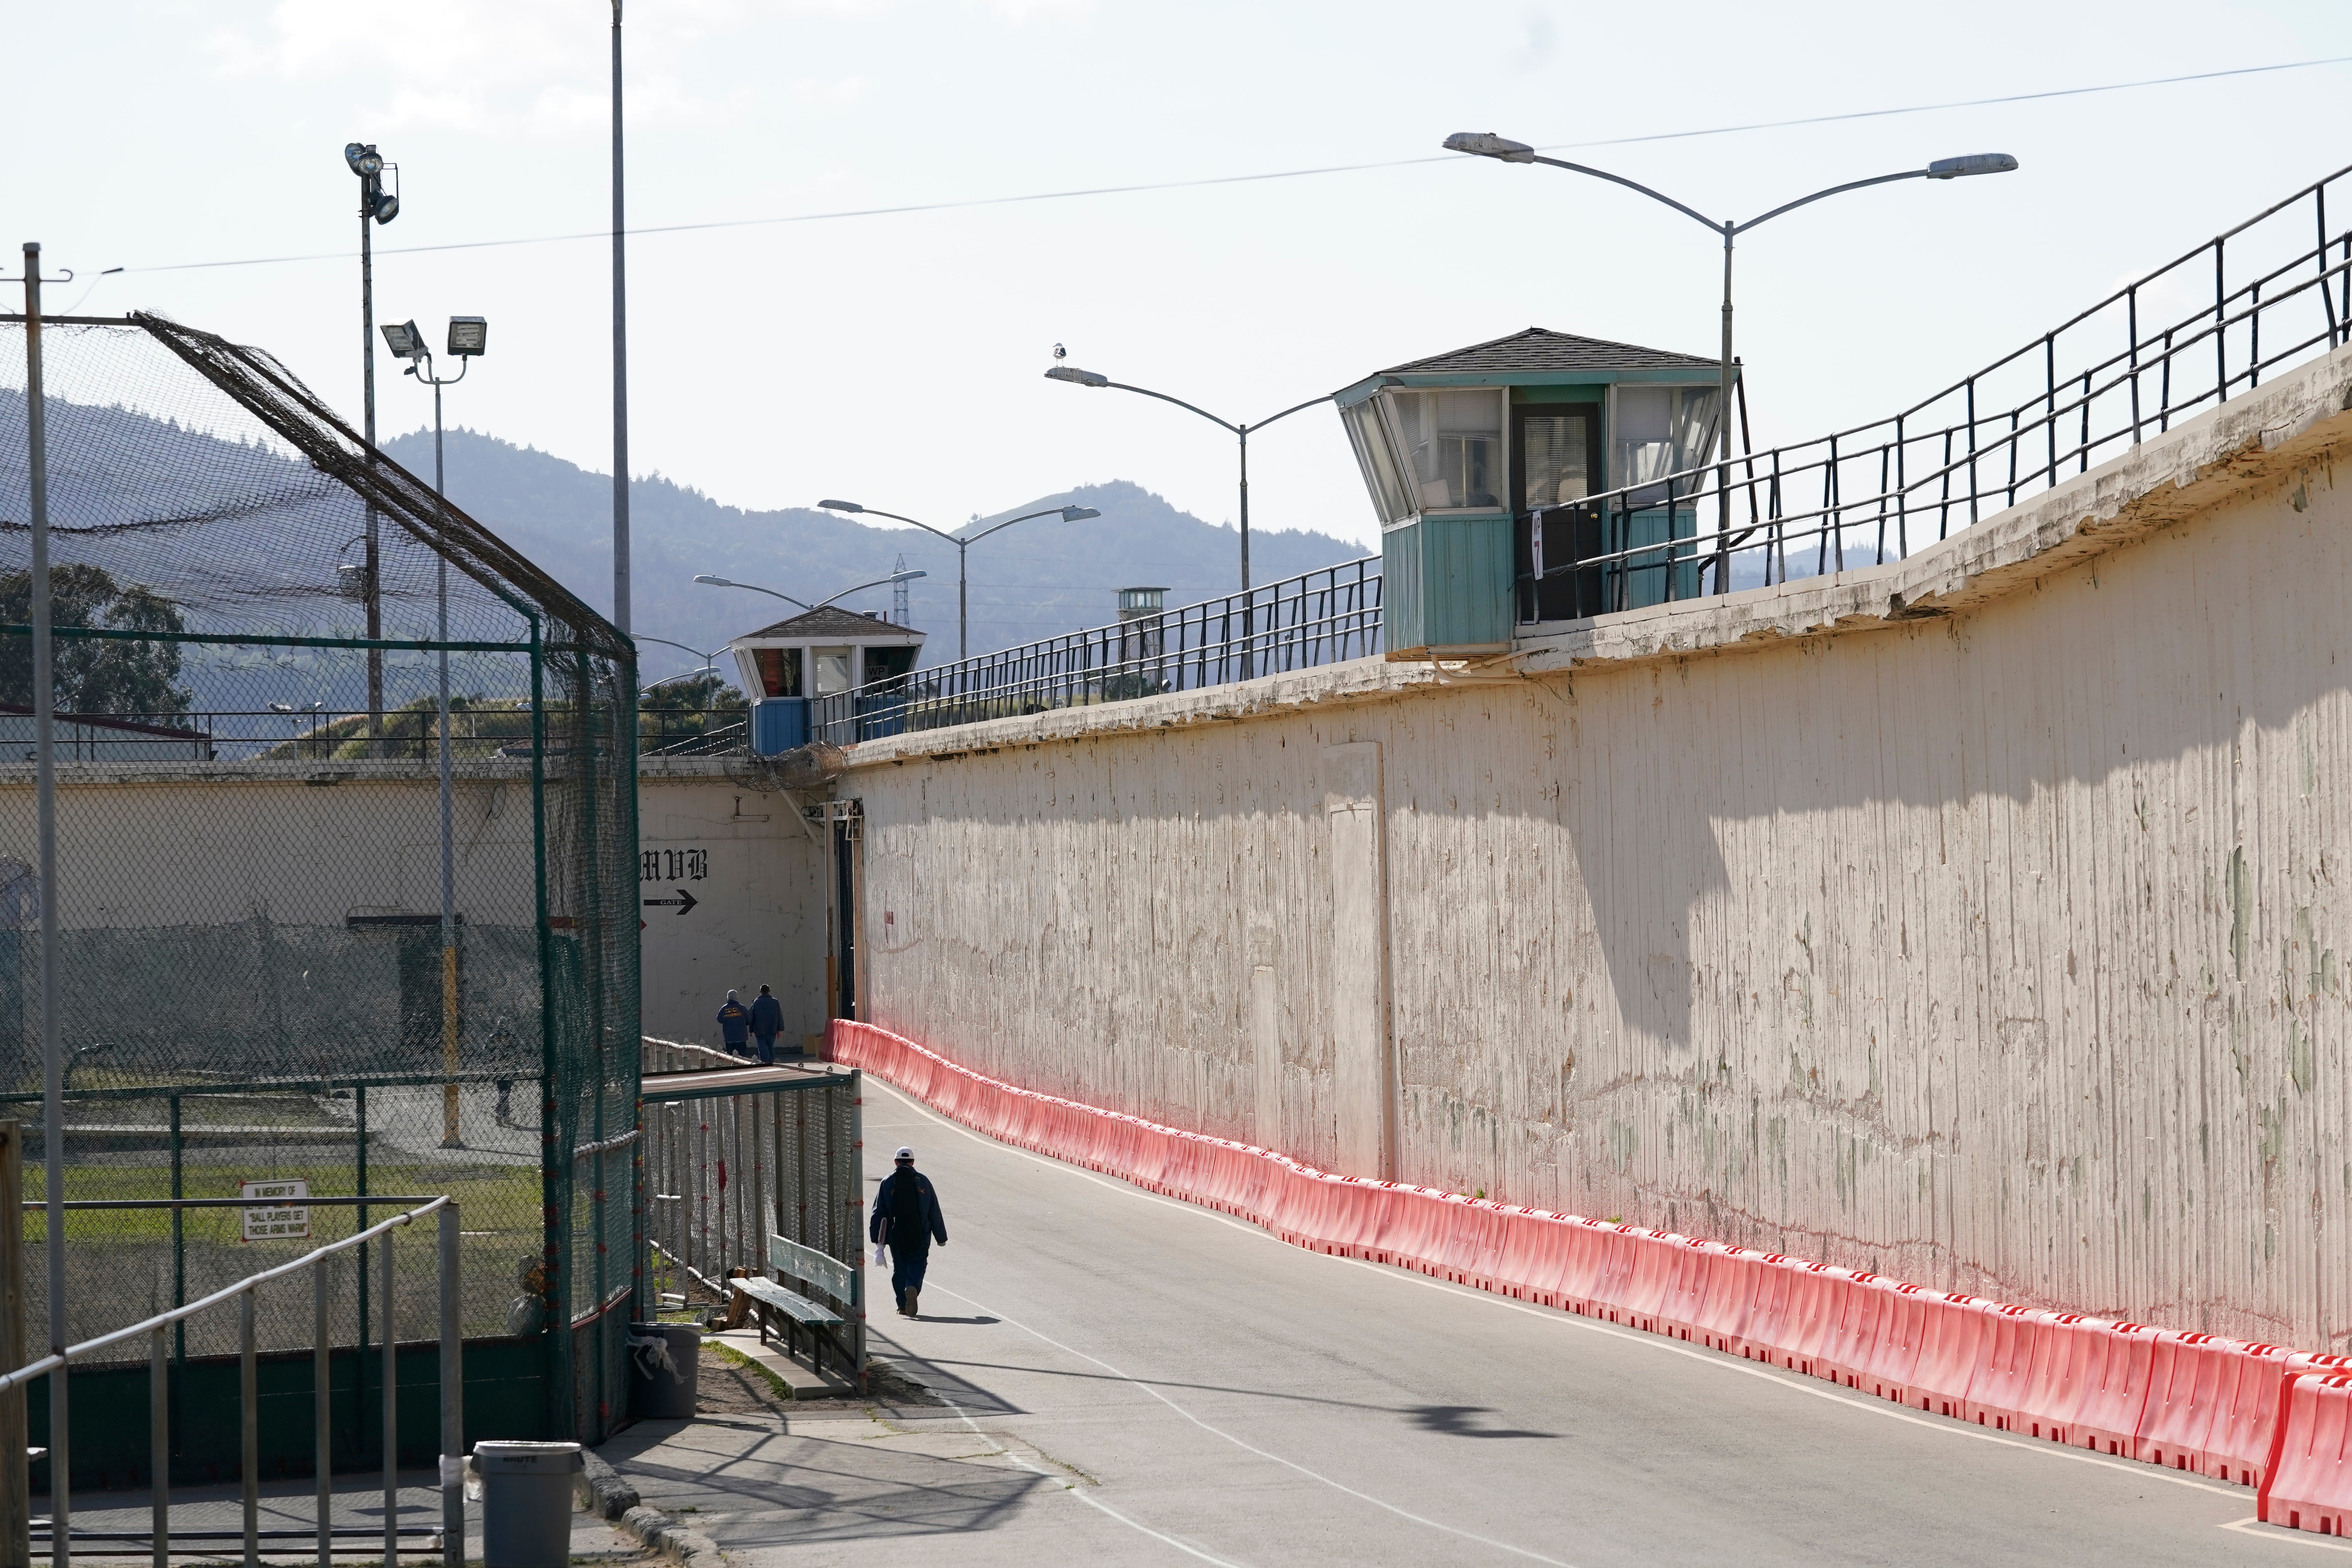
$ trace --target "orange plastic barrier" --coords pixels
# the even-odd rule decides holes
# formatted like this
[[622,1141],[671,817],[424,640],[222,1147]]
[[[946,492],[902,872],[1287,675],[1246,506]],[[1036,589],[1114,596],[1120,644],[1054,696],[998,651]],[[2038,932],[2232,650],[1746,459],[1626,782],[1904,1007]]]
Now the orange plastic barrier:
[[1300,1247],[1411,1268],[1458,1283],[1692,1342],[1956,1419],[2260,1488],[2263,1518],[2338,1535],[2352,1522],[2352,1360],[1989,1301],[1788,1257],[1411,1185],[1328,1173],[1261,1148],[1168,1127],[988,1079],[877,1026],[835,1019],[828,1030],[828,1054],[898,1085],[952,1119],[1003,1141],[1253,1221]]

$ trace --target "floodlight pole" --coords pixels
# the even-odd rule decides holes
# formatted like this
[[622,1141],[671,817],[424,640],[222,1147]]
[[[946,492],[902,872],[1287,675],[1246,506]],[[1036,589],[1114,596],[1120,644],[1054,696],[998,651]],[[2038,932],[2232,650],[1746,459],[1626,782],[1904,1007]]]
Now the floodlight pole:
[[[363,436],[372,458],[376,448],[377,428],[373,348],[372,232],[376,215],[374,181],[362,179],[361,240],[363,372]],[[365,510],[364,548],[365,597],[365,635],[373,642],[382,637],[379,520],[372,503]],[[371,646],[367,653],[368,753],[373,758],[382,757],[383,689],[382,649]]]
[[[444,1014],[443,1065],[449,1080],[444,1087],[444,1148],[463,1148],[460,1121],[460,1093],[454,1078],[459,1068],[459,956],[454,900],[454,827],[453,744],[448,651],[449,629],[447,561],[444,552],[436,560],[438,626],[437,680],[439,736],[438,775],[440,823],[442,979]],[[433,387],[435,424],[435,494],[446,500],[442,388],[461,382],[471,364],[470,355],[462,355],[459,376],[443,380],[433,370],[430,350],[425,350],[412,365],[412,374]]]
[[[46,415],[40,335],[40,245],[28,241],[24,247],[26,345],[26,404],[31,546],[29,593],[32,636],[32,701],[36,730],[37,899],[40,938],[38,963],[43,1071],[43,1134],[45,1184],[45,1245],[49,1352],[61,1355],[67,1344],[64,1228],[63,1074],[57,990],[58,910],[55,804],[55,741],[52,616],[46,464]],[[62,1370],[49,1377],[51,1557],[56,1568],[68,1568],[70,1533],[66,1374]]]
[[630,542],[625,310],[625,242],[624,185],[623,52],[623,0],[612,0],[611,61],[612,157],[611,161],[614,419],[613,527],[614,626],[626,637],[631,627],[631,552]]

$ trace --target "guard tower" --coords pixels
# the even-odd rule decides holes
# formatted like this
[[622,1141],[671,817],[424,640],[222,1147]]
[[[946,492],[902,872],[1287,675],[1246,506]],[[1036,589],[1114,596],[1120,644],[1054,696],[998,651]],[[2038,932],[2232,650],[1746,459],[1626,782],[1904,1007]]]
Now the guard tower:
[[[1706,462],[1717,441],[1719,361],[1531,328],[1521,332],[1382,370],[1335,395],[1381,526],[1387,648],[1391,658],[1454,658],[1508,650],[1516,624],[1563,619],[1696,594],[1697,563],[1671,542],[1696,534],[1696,509],[1663,486],[1604,507],[1573,505]],[[1584,572],[1559,570],[1566,563],[1654,544],[1660,549]]]
[[821,606],[730,641],[746,692],[753,699],[752,749],[761,754],[776,754],[806,742],[809,735],[808,700],[834,696],[908,674],[917,663],[926,634],[912,627],[835,606]]

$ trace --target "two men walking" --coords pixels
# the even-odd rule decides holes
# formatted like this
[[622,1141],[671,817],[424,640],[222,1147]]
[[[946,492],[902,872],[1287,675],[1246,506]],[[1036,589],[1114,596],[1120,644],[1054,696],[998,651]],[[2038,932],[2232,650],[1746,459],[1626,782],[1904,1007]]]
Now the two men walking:
[[722,1043],[730,1055],[743,1056],[752,1054],[749,1039],[757,1038],[757,1060],[763,1065],[773,1065],[775,1041],[783,1025],[781,1005],[767,984],[761,985],[757,999],[747,1008],[740,1002],[735,990],[730,989],[716,1018],[722,1031]]
[[916,1317],[930,1246],[934,1240],[943,1246],[949,1240],[932,1183],[915,1169],[912,1147],[901,1146],[896,1152],[893,1173],[884,1179],[877,1189],[869,1226],[870,1240],[878,1247],[887,1243],[892,1256],[894,1293],[900,1315]]

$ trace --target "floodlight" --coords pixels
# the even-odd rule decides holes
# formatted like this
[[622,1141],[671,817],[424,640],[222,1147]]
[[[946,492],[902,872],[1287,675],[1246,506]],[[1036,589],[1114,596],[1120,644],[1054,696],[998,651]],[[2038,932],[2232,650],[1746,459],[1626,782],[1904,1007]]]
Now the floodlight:
[[1059,510],[1062,520],[1068,522],[1096,519],[1101,515],[1097,510],[1080,506],[1065,506]]
[[487,329],[486,318],[477,316],[454,316],[449,321],[446,345],[447,353],[455,357],[480,356],[486,353]]
[[1109,385],[1108,377],[1076,367],[1058,364],[1049,368],[1044,373],[1046,378],[1092,387],[1104,387]]
[[383,162],[373,144],[348,143],[343,152],[347,162],[354,174],[364,179],[373,178],[382,171]]
[[2006,153],[1984,153],[1940,159],[1930,163],[1927,172],[1927,178],[1947,180],[1959,177],[2016,171],[2020,165],[2016,157]]
[[388,347],[393,353],[414,361],[427,352],[415,323],[412,320],[404,323],[385,323],[380,329]]
[[1501,137],[1492,132],[1464,132],[1448,135],[1443,145],[1447,150],[1517,163],[1529,163],[1535,160],[1535,150],[1529,145]]
[[373,214],[374,221],[380,225],[388,224],[397,216],[400,206],[400,199],[396,191],[379,191],[375,195]]
[[818,502],[819,509],[852,514],[861,514],[866,510],[860,504],[852,501],[828,499]]

